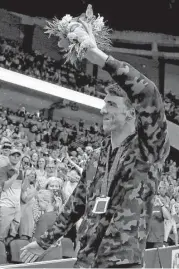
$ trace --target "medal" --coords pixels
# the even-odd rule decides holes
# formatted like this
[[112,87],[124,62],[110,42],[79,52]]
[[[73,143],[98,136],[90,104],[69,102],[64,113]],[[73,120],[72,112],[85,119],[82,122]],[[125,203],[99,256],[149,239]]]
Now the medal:
[[106,212],[110,198],[111,197],[97,197],[95,203],[94,207],[92,211],[94,214],[102,214],[106,213]]
[[92,211],[95,214],[102,214],[106,213],[110,199],[109,195],[108,197],[109,185],[109,181],[111,182],[114,177],[114,175],[116,171],[119,160],[121,156],[122,152],[121,148],[119,148],[115,157],[114,161],[110,170],[110,172],[108,171],[109,165],[110,149],[110,145],[108,148],[107,158],[105,176],[104,174],[104,179],[101,184],[101,192],[100,197],[97,197],[95,203],[94,207]]

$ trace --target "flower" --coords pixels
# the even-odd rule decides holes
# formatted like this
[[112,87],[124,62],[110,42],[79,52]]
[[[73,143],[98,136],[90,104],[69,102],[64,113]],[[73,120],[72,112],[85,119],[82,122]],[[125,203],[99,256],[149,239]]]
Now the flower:
[[101,17],[98,13],[98,16],[96,20],[94,21],[93,26],[94,27],[96,31],[101,31],[104,26],[104,17]]
[[62,18],[62,22],[67,22],[65,23],[69,22],[67,23],[71,22],[72,18],[72,16],[68,14],[66,15]]
[[59,20],[58,26],[58,30],[61,32],[63,33],[61,34],[66,34],[67,32],[67,28],[72,19],[72,18],[73,17],[68,14],[66,15],[61,19],[63,20]]
[[[90,37],[87,31],[82,23],[77,18],[73,18],[71,15],[67,14],[60,20],[54,18],[52,22],[47,22],[47,26],[45,27],[46,31],[45,33],[49,34],[49,36],[53,35],[59,38],[58,46],[62,49],[63,47],[66,52],[64,56],[66,58],[66,62],[70,61],[72,64],[76,65],[81,60],[85,57],[87,50],[93,46],[93,42],[91,42]],[[105,51],[109,49],[111,45],[110,32],[111,30],[105,25],[104,21],[104,17],[100,17],[99,13],[97,18],[93,13],[92,6],[88,5],[86,12],[86,17],[83,13],[80,17],[83,21],[91,26],[95,42],[100,49]]]

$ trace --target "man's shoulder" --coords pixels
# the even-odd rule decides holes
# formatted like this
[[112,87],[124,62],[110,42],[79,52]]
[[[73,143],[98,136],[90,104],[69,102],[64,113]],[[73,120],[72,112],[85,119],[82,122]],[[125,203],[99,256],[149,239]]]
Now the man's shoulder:
[[4,181],[5,179],[5,181],[10,177],[9,173],[11,169],[11,168],[10,164],[6,164],[8,165],[5,165],[1,167],[0,168],[0,181],[3,180]]
[[0,171],[8,171],[11,167],[12,166],[8,163],[6,164],[5,164],[1,166],[0,167]]

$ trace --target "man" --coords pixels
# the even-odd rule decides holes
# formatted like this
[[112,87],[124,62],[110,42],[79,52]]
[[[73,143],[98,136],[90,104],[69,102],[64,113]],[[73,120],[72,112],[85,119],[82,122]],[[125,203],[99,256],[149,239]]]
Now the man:
[[162,203],[159,197],[156,195],[153,202],[154,203],[153,207],[152,216],[151,218],[149,232],[147,240],[147,248],[153,248],[162,247],[165,245],[164,242],[164,222],[166,217],[170,218],[170,214]]
[[8,142],[7,142],[3,143],[3,144],[1,148],[2,150],[0,156],[0,167],[6,166],[9,162],[9,154],[12,148],[12,144]]
[[59,157],[58,159],[59,155],[59,149],[58,148],[54,146],[52,149],[51,154],[51,156],[55,164],[59,163],[60,161]]
[[13,134],[15,127],[11,122],[7,127],[6,132],[7,130],[7,136],[8,138],[11,137],[12,133]]
[[15,237],[17,233],[19,225],[20,219],[20,198],[21,192],[22,178],[19,177],[19,167],[18,165],[21,157],[21,153],[19,150],[13,149],[12,149],[10,154],[9,157],[9,163],[8,165],[1,168],[0,169],[0,180],[2,188],[2,190],[0,198],[0,240],[5,240],[10,232],[10,237]]
[[108,93],[105,99],[105,105],[101,112],[103,115],[103,129],[110,134],[102,143],[97,169],[94,178],[91,178],[91,182],[86,182],[86,172],[88,169],[88,165],[82,175],[81,179],[66,205],[63,212],[59,215],[54,226],[43,234],[40,239],[26,246],[21,256],[23,262],[33,261],[48,248],[53,242],[61,237],[83,216],[83,221],[80,228],[82,232],[80,240],[80,249],[77,256],[77,261],[75,267],[87,268],[94,267],[102,268],[106,267],[127,268],[141,267],[143,262],[144,253],[153,204],[152,200],[157,191],[157,165],[164,161],[169,151],[169,143],[166,118],[164,112],[164,108],[161,97],[154,83],[152,82],[128,64],[117,60],[98,49],[90,29],[83,23],[86,30],[84,36],[87,36],[86,31],[90,34],[85,41],[89,43],[89,48],[85,56],[91,63],[96,64],[110,73],[110,74],[117,83],[108,89]]
[[[34,141],[36,137],[38,129],[38,127],[35,123],[34,126],[33,124],[27,134],[28,140],[30,142]],[[31,149],[34,149],[32,147],[31,145]],[[35,145],[36,147],[36,144]]]
[[53,158],[46,166],[46,173],[47,173],[46,177],[48,178],[56,176],[57,172],[56,169],[56,165],[54,163]]
[[71,169],[71,171],[67,172],[67,180],[64,182],[62,190],[64,195],[64,198],[65,202],[68,201],[69,198],[73,192],[77,185],[79,181],[80,176],[79,175],[75,168]]

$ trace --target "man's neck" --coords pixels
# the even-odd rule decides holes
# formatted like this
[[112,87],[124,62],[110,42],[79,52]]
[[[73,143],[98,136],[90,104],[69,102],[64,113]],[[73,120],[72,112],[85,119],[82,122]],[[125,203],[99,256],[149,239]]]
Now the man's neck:
[[121,145],[128,136],[132,134],[132,132],[130,130],[124,129],[122,131],[118,130],[112,131],[111,134],[111,138],[112,150],[114,150],[116,148],[121,146]]

